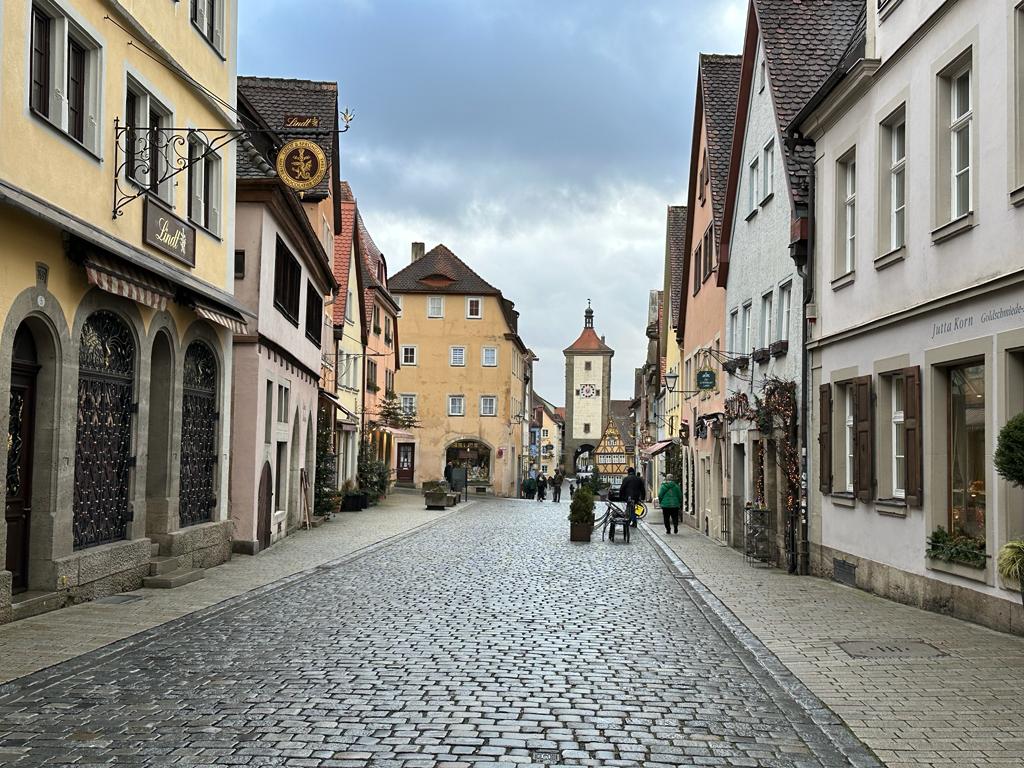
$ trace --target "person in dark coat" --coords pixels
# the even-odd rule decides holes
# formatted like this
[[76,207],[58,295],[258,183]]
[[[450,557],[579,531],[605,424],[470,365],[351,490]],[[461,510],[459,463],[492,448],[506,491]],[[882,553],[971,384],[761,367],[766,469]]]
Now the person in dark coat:
[[452,479],[453,475],[453,462],[449,461],[446,465],[444,469],[444,479],[447,484],[451,488]]
[[537,500],[542,502],[545,498],[546,490],[548,482],[546,476],[541,472],[537,478]]
[[646,489],[643,479],[638,475],[633,467],[629,467],[626,478],[622,482],[619,491],[619,497],[624,502],[625,507],[629,514],[631,527],[637,527],[635,509],[636,504],[643,501],[646,496]]
[[552,502],[559,503],[563,484],[565,477],[564,473],[560,468],[555,471],[554,477],[551,482],[552,492]]

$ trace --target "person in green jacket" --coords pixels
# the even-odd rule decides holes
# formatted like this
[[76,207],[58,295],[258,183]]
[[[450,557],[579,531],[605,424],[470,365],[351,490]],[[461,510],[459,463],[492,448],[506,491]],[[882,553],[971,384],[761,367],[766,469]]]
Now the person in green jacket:
[[671,474],[665,474],[658,493],[659,502],[662,508],[666,533],[678,533],[678,529],[682,494],[680,486],[675,482]]

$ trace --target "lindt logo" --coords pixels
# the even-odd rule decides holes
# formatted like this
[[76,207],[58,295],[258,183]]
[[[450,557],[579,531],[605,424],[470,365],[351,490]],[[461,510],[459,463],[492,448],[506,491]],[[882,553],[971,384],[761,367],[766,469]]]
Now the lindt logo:
[[285,117],[285,128],[315,128],[320,126],[320,118],[316,116],[306,116],[290,115]]

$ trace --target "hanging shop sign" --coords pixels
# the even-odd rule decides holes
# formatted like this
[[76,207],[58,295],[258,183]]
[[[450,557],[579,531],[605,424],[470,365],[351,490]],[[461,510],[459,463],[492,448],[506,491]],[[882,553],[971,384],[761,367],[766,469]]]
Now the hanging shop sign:
[[286,115],[284,119],[284,128],[303,129],[316,128],[320,127],[320,117],[312,115]]
[[186,264],[191,267],[195,267],[195,248],[196,228],[184,220],[179,218],[147,195],[145,199],[143,221],[143,238],[144,242],[170,257]]
[[285,144],[278,153],[276,164],[277,173],[283,182],[292,189],[300,192],[314,188],[322,181],[327,171],[327,159],[321,147],[314,142],[304,139],[296,139]]
[[701,370],[696,373],[696,383],[698,389],[704,391],[716,389],[717,383],[717,378],[715,370]]

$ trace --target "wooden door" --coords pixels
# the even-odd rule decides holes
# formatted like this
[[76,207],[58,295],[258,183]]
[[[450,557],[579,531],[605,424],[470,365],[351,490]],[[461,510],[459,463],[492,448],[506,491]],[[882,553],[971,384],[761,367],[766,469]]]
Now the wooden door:
[[261,551],[269,547],[271,542],[272,511],[273,507],[272,503],[273,493],[272,470],[269,462],[265,462],[262,471],[258,493],[257,522],[257,536]]
[[37,370],[35,348],[28,331],[23,327],[16,336],[11,374],[11,389],[9,409],[8,455],[6,473],[6,496],[5,515],[7,526],[7,540],[5,568],[12,572],[12,592],[17,593],[25,591],[28,586],[29,542],[32,495],[32,466],[35,405],[35,380]]
[[414,482],[415,459],[415,445],[411,443],[400,443],[398,446],[397,461],[397,482],[411,484]]

